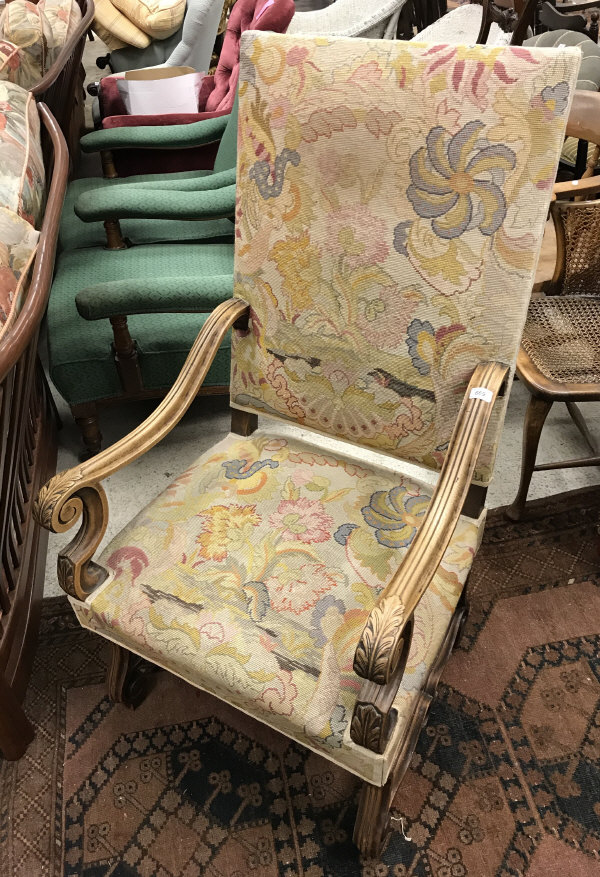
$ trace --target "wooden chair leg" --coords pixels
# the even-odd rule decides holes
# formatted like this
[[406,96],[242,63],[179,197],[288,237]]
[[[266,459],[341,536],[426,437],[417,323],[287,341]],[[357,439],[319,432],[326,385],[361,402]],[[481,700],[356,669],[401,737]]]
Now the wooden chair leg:
[[34,730],[12,690],[0,673],[0,751],[6,760],[17,760],[23,756],[28,746],[34,738]]
[[566,402],[567,409],[573,421],[577,427],[593,455],[598,455],[599,451],[595,441],[591,434],[579,407],[575,402]]
[[353,837],[354,842],[362,856],[369,858],[378,857],[382,851],[389,832],[391,820],[390,809],[394,792],[393,781],[391,778],[382,788],[364,782],[359,795],[359,802]]
[[109,698],[116,703],[122,703],[130,707],[135,708],[141,704],[148,692],[148,674],[141,670],[142,659],[126,649],[114,643],[112,643],[111,660],[107,674],[107,683]]
[[80,430],[85,448],[85,458],[95,455],[101,450],[102,436],[100,430],[96,405],[90,404],[71,406],[71,411],[76,423]]
[[521,520],[535,464],[541,432],[553,402],[546,399],[531,396],[526,412],[524,425],[521,473],[519,488],[514,501],[506,510],[506,516],[511,520],[516,521]]

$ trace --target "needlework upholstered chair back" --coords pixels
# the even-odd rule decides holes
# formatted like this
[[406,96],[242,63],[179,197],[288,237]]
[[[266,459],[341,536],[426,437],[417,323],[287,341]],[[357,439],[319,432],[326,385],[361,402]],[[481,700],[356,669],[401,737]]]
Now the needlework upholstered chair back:
[[[445,47],[348,39],[307,38],[251,32],[242,36],[238,149],[238,216],[235,262],[235,294],[251,304],[250,332],[234,334],[231,405],[265,413],[435,469],[441,468],[466,385],[478,362],[495,360],[514,365],[538,257],[541,238],[580,56],[571,49],[538,51],[519,48]],[[489,482],[506,404],[497,404],[479,459],[474,480]]]

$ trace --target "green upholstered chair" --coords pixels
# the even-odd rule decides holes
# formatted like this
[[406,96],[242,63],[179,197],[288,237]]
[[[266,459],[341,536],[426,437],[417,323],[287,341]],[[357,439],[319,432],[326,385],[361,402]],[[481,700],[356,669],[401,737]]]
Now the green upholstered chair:
[[[81,518],[81,529],[59,556],[59,578],[82,624],[113,643],[108,692],[117,702],[134,698],[135,656],[142,656],[348,770],[363,781],[354,838],[366,857],[379,853],[396,789],[407,766],[465,611],[463,589],[485,525],[482,498],[490,481],[580,57],[576,49],[455,48],[400,42],[247,33],[241,43],[234,296],[210,315],[169,395],[154,414],[129,435],[93,459],[57,476],[40,493],[36,517],[45,526],[61,533]],[[108,504],[101,482],[155,445],[182,418],[231,326],[233,432],[206,453],[123,529],[96,561],[92,559],[108,522]],[[435,489],[424,477],[426,468],[440,473]],[[484,74],[485,88],[472,88]]]
[[[69,188],[61,220],[60,247],[47,317],[50,377],[69,405],[83,435],[86,452],[95,454],[100,448],[99,408],[119,400],[160,396],[173,383],[197,334],[206,319],[206,306],[197,303],[205,292],[212,307],[232,294],[237,104],[225,124],[219,119],[223,133],[213,172],[162,175],[120,180],[87,179],[74,181]],[[229,339],[225,339],[207,378],[203,393],[226,393],[229,381]],[[84,149],[93,149],[95,133],[83,139]],[[110,229],[111,250],[106,247],[106,228]],[[118,132],[126,142],[127,128]],[[120,221],[127,246],[121,236]]]
[[[85,208],[95,205],[104,209],[134,202],[140,207],[136,221],[123,221],[123,234],[134,244],[155,242],[173,239],[182,240],[232,236],[233,228],[229,219],[209,223],[187,222],[182,211],[176,211],[175,221],[158,218],[147,218],[146,222],[141,221],[145,204],[149,215],[150,200],[152,189],[186,192],[211,192],[234,184],[237,140],[237,99],[230,115],[188,125],[167,126],[160,128],[130,129],[124,128],[90,133],[81,139],[81,150],[89,154],[106,150],[108,134],[111,150],[134,147],[140,149],[167,148],[181,150],[203,143],[220,142],[212,171],[187,171],[176,173],[139,175],[121,178],[84,178],[73,181],[68,188],[62,212],[58,246],[59,251],[102,246],[106,243],[103,212],[98,213],[98,220],[92,220]],[[85,221],[78,215],[79,211],[86,217]]]

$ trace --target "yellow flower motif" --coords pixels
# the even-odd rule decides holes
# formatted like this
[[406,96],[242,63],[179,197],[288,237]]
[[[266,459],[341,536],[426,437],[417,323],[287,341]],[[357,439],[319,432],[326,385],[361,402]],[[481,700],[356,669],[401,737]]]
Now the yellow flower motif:
[[318,248],[310,243],[308,232],[304,231],[300,236],[290,237],[276,243],[269,254],[269,258],[274,261],[288,291],[294,299],[294,307],[299,310],[312,304],[312,300],[309,290],[319,283],[321,270],[320,261],[321,255]]
[[199,516],[205,529],[195,540],[200,544],[199,555],[210,560],[221,561],[225,559],[230,550],[238,550],[249,537],[253,528],[261,524],[261,518],[256,512],[256,505],[245,505],[233,504],[229,506],[219,505],[214,506]]

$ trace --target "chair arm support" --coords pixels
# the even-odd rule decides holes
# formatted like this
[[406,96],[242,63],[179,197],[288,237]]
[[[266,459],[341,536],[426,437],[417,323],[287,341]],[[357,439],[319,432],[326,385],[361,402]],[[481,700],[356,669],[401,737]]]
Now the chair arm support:
[[126,315],[156,313],[205,313],[211,311],[224,300],[231,297],[233,289],[233,274],[202,277],[179,277],[152,279],[130,279],[108,282],[85,288],[78,293],[75,300],[78,312],[85,319],[91,321]]
[[[502,363],[492,362],[477,366],[467,388],[449,445],[447,455],[429,507],[402,564],[381,593],[367,620],[355,652],[354,669],[358,675],[379,685],[387,685],[395,676],[401,662],[404,643],[403,630],[411,620],[416,606],[436,573],[457,524],[472,478],[479,453],[495,401],[509,371],[508,367]],[[473,395],[475,388],[484,389],[484,393]]]
[[248,305],[241,299],[230,299],[217,307],[205,322],[172,388],[155,411],[132,432],[90,460],[56,475],[42,487],[34,504],[34,517],[41,526],[55,533],[67,531],[81,518],[81,526],[75,537],[58,557],[59,582],[68,595],[84,600],[92,590],[106,578],[107,573],[91,559],[103,536],[108,522],[108,507],[102,481],[143,455],[166,436],[180,420],[197,394],[224,337],[235,323],[242,332],[248,327]]
[[553,195],[556,200],[560,200],[571,199],[575,197],[589,196],[600,192],[600,177],[596,176],[592,176],[575,180],[558,183],[553,186]]
[[80,141],[81,150],[86,153],[127,148],[170,149],[192,148],[219,141],[223,135],[229,116],[225,115],[188,124],[157,126],[125,127],[95,131],[83,136]]
[[75,213],[82,220],[88,222],[121,219],[161,219],[209,221],[222,218],[233,217],[235,212],[236,186],[234,184],[203,192],[140,189],[126,185],[115,187],[109,191],[95,190],[84,193],[79,197],[75,205]]

